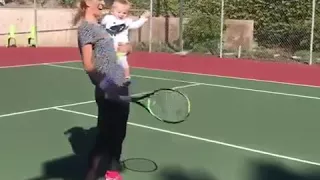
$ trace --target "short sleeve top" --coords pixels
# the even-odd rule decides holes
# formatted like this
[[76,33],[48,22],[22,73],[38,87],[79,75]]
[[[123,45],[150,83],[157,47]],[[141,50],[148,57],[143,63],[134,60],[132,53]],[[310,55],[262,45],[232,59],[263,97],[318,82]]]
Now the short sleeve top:
[[87,21],[82,21],[78,28],[78,45],[81,56],[82,54],[81,48],[87,44],[92,44],[93,48],[93,60],[96,68],[98,72],[104,75],[111,77],[117,85],[121,85],[125,82],[124,69],[117,62],[117,56],[116,52],[114,48],[114,43],[111,37],[101,24],[91,23]]

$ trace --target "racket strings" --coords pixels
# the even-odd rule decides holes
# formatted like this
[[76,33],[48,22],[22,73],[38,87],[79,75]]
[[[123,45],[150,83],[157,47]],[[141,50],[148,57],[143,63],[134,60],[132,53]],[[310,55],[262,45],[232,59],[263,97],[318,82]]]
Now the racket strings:
[[189,110],[188,107],[188,100],[186,97],[179,93],[174,91],[161,91],[160,93],[156,94],[152,97],[150,99],[149,107],[153,114],[160,118],[161,119],[169,121],[180,121],[184,119],[187,115]]

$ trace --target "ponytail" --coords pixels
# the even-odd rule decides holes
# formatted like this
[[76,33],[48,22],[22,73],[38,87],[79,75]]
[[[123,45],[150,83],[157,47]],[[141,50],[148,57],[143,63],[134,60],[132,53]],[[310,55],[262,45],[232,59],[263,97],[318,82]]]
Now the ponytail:
[[81,0],[78,6],[77,5],[77,10],[75,15],[74,16],[72,20],[72,24],[73,26],[77,25],[79,21],[83,18],[85,14],[85,10],[87,6],[85,0]]

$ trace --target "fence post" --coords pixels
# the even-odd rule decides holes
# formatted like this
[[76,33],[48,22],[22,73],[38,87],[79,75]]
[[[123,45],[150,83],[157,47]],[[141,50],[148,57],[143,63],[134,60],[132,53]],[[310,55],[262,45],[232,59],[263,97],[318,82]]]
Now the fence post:
[[150,15],[151,13],[150,18],[150,20],[149,25],[150,23],[149,28],[149,53],[153,52],[152,51],[152,31],[153,25],[152,27],[153,15],[153,0],[150,0]]
[[180,30],[179,35],[179,40],[180,50],[182,53],[184,49],[183,40],[183,18],[184,20],[183,16],[184,8],[183,9],[184,0],[179,0],[179,7],[180,5],[179,10],[180,10],[179,13],[179,32]]
[[223,37],[224,21],[224,0],[221,0],[221,7],[220,22],[220,50],[219,57],[222,58],[223,56]]
[[312,3],[312,20],[311,27],[310,42],[310,48],[309,61],[309,65],[312,65],[313,59],[313,49],[314,37],[314,33],[315,17],[315,12],[316,4],[316,0],[313,0]]

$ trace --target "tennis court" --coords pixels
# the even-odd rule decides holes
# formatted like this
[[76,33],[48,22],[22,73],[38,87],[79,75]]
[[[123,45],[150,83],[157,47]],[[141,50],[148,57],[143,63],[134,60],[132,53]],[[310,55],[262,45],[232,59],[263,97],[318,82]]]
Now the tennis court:
[[[142,69],[133,69],[133,93],[140,93],[160,88],[176,88],[187,94],[191,101],[192,109],[190,117],[183,123],[174,125],[162,123],[156,120],[140,107],[133,105],[124,150],[124,159],[132,159],[124,173],[124,179],[139,180],[232,180],[319,179],[320,175],[319,113],[320,101],[320,88],[226,78]],[[86,152],[94,135],[96,108],[93,99],[93,89],[79,62],[64,63],[10,68],[0,68],[1,89],[0,130],[1,151],[0,156],[0,179],[13,180],[50,179],[64,179],[77,180],[82,178]],[[153,170],[151,161],[157,163],[158,169]],[[142,162],[136,158],[148,159]],[[69,134],[64,133],[69,130]]]

